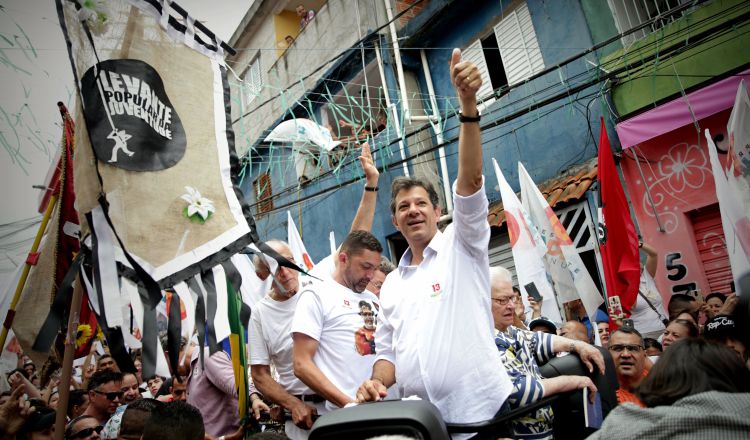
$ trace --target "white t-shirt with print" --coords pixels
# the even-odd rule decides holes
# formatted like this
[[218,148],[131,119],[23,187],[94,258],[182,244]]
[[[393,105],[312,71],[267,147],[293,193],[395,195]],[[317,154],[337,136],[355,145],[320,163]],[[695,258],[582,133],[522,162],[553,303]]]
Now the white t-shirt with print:
[[295,309],[300,296],[297,294],[285,301],[277,301],[267,295],[255,305],[252,311],[248,340],[250,351],[250,365],[274,365],[278,376],[277,382],[288,392],[293,395],[311,394],[309,388],[293,374],[293,343],[290,331]]
[[[313,361],[325,376],[343,393],[354,399],[359,386],[370,377],[375,359],[375,349],[374,334],[379,306],[378,298],[368,291],[357,293],[330,279],[312,285],[298,294],[299,298],[291,329],[292,333],[302,333],[318,341],[319,345]],[[326,402],[326,409],[331,410],[338,409],[336,405]]]

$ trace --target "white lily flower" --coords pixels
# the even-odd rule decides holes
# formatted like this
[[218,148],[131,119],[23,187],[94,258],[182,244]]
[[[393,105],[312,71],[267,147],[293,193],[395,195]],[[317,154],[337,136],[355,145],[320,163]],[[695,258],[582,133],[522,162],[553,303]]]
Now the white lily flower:
[[194,188],[189,186],[185,186],[186,193],[180,197],[188,203],[187,210],[187,217],[191,217],[196,214],[197,214],[201,217],[203,221],[207,220],[210,214],[216,211],[212,201],[207,198],[201,196],[200,192]]

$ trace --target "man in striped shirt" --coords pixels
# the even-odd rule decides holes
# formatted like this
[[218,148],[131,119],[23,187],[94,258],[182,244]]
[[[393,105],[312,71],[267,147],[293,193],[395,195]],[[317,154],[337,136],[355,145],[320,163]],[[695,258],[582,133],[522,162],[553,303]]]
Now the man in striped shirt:
[[[604,361],[600,352],[589,344],[559,336],[541,332],[530,332],[513,326],[516,297],[512,289],[512,275],[507,269],[498,266],[490,268],[492,311],[495,328],[495,343],[498,348],[504,366],[512,383],[512,391],[507,401],[512,409],[524,406],[554,394],[585,388],[596,393],[596,388],[588,376],[561,376],[546,379],[541,376],[537,362],[545,362],[560,352],[576,352],[592,373],[595,365],[600,372],[604,373]],[[514,420],[512,425],[515,438],[532,439],[553,439],[552,426],[552,411],[549,405],[541,408],[533,415]]]

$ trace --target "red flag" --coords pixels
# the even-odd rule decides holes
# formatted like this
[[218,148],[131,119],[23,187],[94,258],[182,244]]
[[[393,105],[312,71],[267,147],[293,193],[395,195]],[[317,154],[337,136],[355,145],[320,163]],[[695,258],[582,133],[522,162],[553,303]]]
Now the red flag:
[[[57,186],[60,215],[60,222],[56,225],[58,237],[56,253],[54,289],[56,291],[68,271],[75,256],[80,251],[79,232],[79,220],[77,212],[74,206],[75,200],[73,172],[73,153],[75,126],[74,122],[67,109],[62,103],[57,103],[64,123],[63,132],[63,144],[59,166],[59,180]],[[87,294],[84,292],[80,313],[77,335],[75,357],[79,358],[87,355],[91,344],[96,335],[97,324],[96,317],[89,307]]]
[[625,316],[630,316],[630,311],[636,301],[640,277],[640,261],[638,247],[638,237],[631,217],[628,203],[624,193],[614,161],[603,118],[601,118],[601,125],[598,162],[598,175],[600,190],[600,248],[603,264],[608,297],[618,296]]

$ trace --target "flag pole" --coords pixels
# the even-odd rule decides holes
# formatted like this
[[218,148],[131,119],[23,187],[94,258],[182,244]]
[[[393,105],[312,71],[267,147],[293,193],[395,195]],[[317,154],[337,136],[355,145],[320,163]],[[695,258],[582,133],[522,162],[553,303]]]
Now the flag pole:
[[25,265],[19,280],[10,306],[4,321],[0,335],[0,349],[4,348],[8,333],[13,323],[15,315],[16,308],[30,271],[31,267],[36,264],[38,257],[38,250],[43,236],[46,230],[47,225],[58,200],[58,195],[56,194],[51,196],[30,251],[26,260]]
[[[73,363],[75,352],[77,336],[77,331],[82,300],[82,293],[83,289],[79,278],[74,287],[70,310],[66,335],[64,345],[64,352],[61,377],[61,381],[58,387],[58,393],[59,397],[58,408],[66,409],[68,406]],[[55,440],[63,440],[67,413],[64,409],[56,412],[55,425]]]

